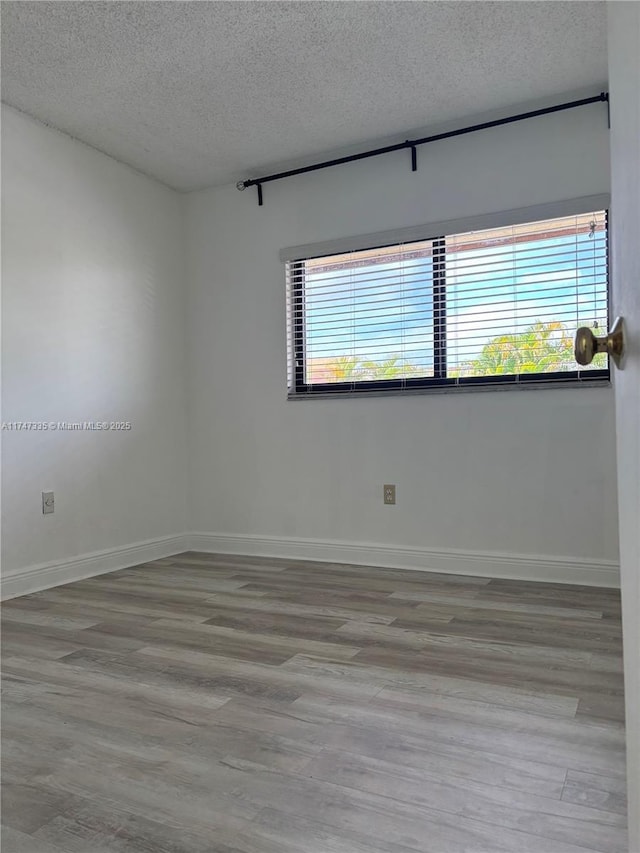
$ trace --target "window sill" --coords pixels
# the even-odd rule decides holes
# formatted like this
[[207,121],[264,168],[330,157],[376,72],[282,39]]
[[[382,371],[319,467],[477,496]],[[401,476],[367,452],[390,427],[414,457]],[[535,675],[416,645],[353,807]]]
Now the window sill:
[[483,384],[455,384],[410,388],[376,389],[369,388],[361,391],[349,390],[328,392],[288,393],[287,400],[294,401],[320,399],[333,400],[342,398],[399,397],[430,395],[480,393],[487,393],[519,391],[560,390],[571,391],[590,388],[611,388],[612,384],[609,376],[590,379],[534,381],[516,382],[499,382]]

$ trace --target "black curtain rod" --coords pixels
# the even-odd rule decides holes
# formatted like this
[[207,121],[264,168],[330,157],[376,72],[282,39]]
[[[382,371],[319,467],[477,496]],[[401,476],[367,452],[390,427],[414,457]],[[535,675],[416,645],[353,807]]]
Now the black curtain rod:
[[532,118],[600,102],[609,102],[609,92],[602,92],[598,95],[510,116],[462,128],[395,144],[294,169],[236,183],[237,190],[242,190],[255,185],[258,190],[258,204],[263,205],[262,184],[298,175],[406,149],[411,149],[412,161],[412,171],[417,171],[417,146]]

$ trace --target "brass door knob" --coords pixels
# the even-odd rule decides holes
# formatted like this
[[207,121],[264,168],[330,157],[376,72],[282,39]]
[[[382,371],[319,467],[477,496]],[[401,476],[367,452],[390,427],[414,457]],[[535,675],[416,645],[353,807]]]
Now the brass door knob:
[[611,357],[618,368],[622,369],[625,346],[624,335],[624,325],[623,318],[617,317],[608,335],[602,338],[597,338],[589,327],[579,327],[576,333],[574,351],[576,361],[582,365],[589,365],[597,353],[606,353]]

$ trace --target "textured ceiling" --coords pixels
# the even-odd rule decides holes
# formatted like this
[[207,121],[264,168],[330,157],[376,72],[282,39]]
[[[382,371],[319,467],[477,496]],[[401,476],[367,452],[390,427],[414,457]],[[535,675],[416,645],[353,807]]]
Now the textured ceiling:
[[603,2],[272,2],[2,2],[2,80],[3,100],[179,190],[188,190],[259,174],[266,167],[482,113],[601,84],[606,80],[606,23]]

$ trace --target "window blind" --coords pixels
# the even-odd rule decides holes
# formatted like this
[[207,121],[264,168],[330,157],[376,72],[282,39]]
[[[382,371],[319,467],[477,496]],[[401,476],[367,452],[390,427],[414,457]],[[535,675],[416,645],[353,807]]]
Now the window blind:
[[286,262],[288,320],[289,388],[291,395],[409,389],[442,385],[513,383],[546,380],[569,381],[608,376],[606,356],[598,356],[588,368],[579,369],[573,355],[573,340],[577,327],[607,328],[607,216],[605,210],[523,224],[487,229]]

